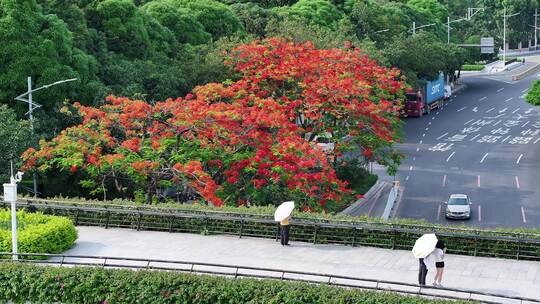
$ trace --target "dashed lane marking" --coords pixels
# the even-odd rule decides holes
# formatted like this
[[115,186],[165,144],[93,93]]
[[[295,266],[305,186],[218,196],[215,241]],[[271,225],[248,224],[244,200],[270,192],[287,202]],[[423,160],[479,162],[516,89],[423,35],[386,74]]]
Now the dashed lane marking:
[[505,107],[506,108],[504,108],[501,110],[497,112],[502,113],[506,112],[507,109],[509,109]]
[[421,146],[423,142],[421,139],[419,143]]
[[520,187],[519,179],[518,176],[515,176],[515,181],[517,189],[521,188]]
[[437,136],[437,140],[439,140],[449,134],[447,133],[449,132],[445,133],[442,135],[438,137]]
[[436,119],[434,118],[436,117],[432,117],[432,120]]
[[493,126],[497,126],[498,124],[502,123],[502,120],[501,120],[497,121],[497,122],[493,124]]
[[419,152],[420,148],[418,146],[416,151]]
[[528,91],[530,89],[528,88],[525,89],[520,92],[523,93],[524,93]]
[[504,87],[499,89],[498,88],[497,93],[503,91],[505,88]]
[[409,180],[409,176],[406,176],[406,179],[404,180],[408,181]]
[[534,145],[535,144],[540,141],[540,137],[534,141]]
[[483,101],[483,100],[487,99],[487,97],[483,97],[479,99],[479,101]]
[[480,134],[475,135],[472,139],[471,137],[470,141],[474,141],[479,135],[480,137]]
[[413,166],[410,166],[409,170],[412,171],[413,170]]
[[422,137],[425,137],[426,135],[427,134],[423,133]]
[[480,162],[481,163],[483,163],[486,158],[487,157],[489,153],[486,153],[482,158]]
[[495,108],[494,107],[489,109],[484,113],[488,113],[494,110]]
[[477,178],[477,186],[480,187],[481,186],[480,175],[478,175]]
[[416,159],[416,157],[413,157],[413,161],[417,160]]
[[519,164],[523,156],[523,154],[520,154],[520,155],[517,160],[516,163],[517,164]]
[[510,135],[508,136],[502,140],[502,144],[503,143],[508,140],[511,136]]
[[521,206],[521,211],[523,223],[527,223],[526,217],[525,215],[525,211],[523,206]]
[[431,125],[432,123],[433,122],[429,122],[428,125]]
[[481,205],[478,205],[478,221],[480,222],[482,221],[481,210]]
[[525,122],[522,126],[522,128],[526,126],[528,124],[529,124],[530,121]]
[[442,206],[443,205],[439,204],[437,214],[437,221],[441,220],[440,219],[440,216],[442,208]]
[[520,108],[518,108],[511,113],[514,114],[520,110]]
[[442,187],[445,187],[446,185],[447,176],[446,173],[443,177]]
[[455,150],[454,153],[453,151],[447,159],[446,162],[450,162],[449,161],[451,158],[455,153]]
[[468,107],[463,107],[459,109],[456,111],[459,112],[466,109]]
[[426,127],[425,130],[426,131],[428,131],[430,129]]
[[507,99],[504,101],[507,102],[513,99],[513,97],[511,97]]
[[466,125],[471,122],[475,120],[473,119],[470,120],[464,123],[464,125]]

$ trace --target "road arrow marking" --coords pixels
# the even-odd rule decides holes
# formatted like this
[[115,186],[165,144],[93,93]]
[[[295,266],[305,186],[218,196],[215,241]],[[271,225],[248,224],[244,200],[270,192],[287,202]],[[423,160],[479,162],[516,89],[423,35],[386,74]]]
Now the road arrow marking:
[[474,112],[478,112],[478,109],[479,108],[475,107],[471,110]]

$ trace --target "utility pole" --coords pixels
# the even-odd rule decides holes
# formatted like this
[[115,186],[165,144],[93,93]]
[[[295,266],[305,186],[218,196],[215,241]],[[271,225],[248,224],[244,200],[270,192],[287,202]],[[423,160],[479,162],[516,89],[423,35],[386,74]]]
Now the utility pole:
[[[29,117],[31,127],[32,135],[34,134],[33,115],[33,110],[40,108],[41,106],[40,104],[33,102],[32,95],[33,92],[43,89],[48,88],[55,85],[63,83],[78,80],[75,78],[58,81],[32,90],[32,83],[31,76],[27,76],[27,92],[15,97],[15,101],[16,100],[22,101],[28,103],[28,112],[26,113]],[[33,174],[33,185],[34,197],[37,197],[37,179],[35,171]],[[28,95],[28,99],[24,99],[24,95]]]
[[412,31],[413,33],[413,37],[416,33],[416,25],[415,27],[416,23],[417,22],[413,21]]
[[503,14],[503,68],[506,64],[506,19],[520,14],[521,13],[517,13],[510,15],[506,15],[506,7],[504,7]]
[[537,32],[538,26],[537,22],[538,16],[537,9],[535,9],[535,23],[534,28],[535,26],[534,36],[535,46],[535,50],[537,50]]

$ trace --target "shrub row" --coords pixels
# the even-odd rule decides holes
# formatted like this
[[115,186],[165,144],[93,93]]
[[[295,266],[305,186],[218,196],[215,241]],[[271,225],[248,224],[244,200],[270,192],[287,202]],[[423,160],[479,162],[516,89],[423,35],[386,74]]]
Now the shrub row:
[[463,71],[480,71],[484,69],[485,67],[485,65],[471,64],[466,64],[461,67],[462,72]]
[[[396,222],[390,224],[357,220],[353,221],[343,219],[313,218],[297,216],[293,218],[291,230],[291,240],[318,243],[327,243],[357,246],[359,245],[395,249],[410,250],[418,237],[426,232],[435,233],[446,242],[449,252],[455,254],[536,260],[540,260],[540,234],[530,234],[467,229],[458,229],[444,226],[418,225]],[[129,228],[133,229],[206,234],[227,234],[268,238],[278,238],[278,225],[270,214],[254,214],[180,209],[122,208],[117,206],[59,203],[42,203],[37,202],[19,206],[51,214],[72,218],[76,225]]]
[[69,268],[38,266],[16,263],[2,263],[0,267],[0,298],[19,303],[35,302],[40,303],[130,303],[187,303],[208,304],[225,303],[229,304],[242,303],[278,303],[282,304],[319,303],[342,303],[399,304],[442,303],[472,303],[470,302],[454,302],[388,293],[347,289],[303,283],[268,280],[246,279],[237,279],[169,272],[107,269],[80,267]]
[[[42,213],[30,213],[23,211],[17,211],[18,230],[18,251],[22,253],[60,253],[72,247],[77,237],[77,231],[72,221],[68,218],[41,214]],[[12,248],[11,229],[11,214],[9,210],[0,210],[0,252],[11,252]]]

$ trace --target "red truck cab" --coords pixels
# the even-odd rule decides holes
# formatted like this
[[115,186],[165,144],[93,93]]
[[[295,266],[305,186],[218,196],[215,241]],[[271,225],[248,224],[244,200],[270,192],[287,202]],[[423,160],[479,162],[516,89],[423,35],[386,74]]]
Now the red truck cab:
[[416,93],[414,92],[406,93],[405,96],[405,102],[404,106],[403,111],[404,116],[408,117],[411,116],[418,117],[422,117],[424,110],[425,104],[423,95],[421,91],[417,91]]

